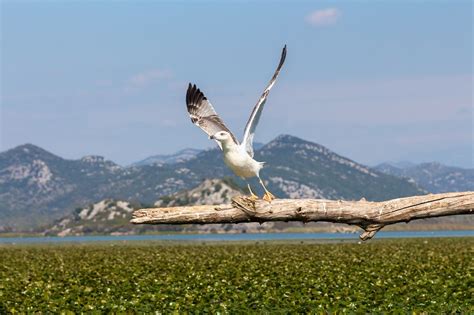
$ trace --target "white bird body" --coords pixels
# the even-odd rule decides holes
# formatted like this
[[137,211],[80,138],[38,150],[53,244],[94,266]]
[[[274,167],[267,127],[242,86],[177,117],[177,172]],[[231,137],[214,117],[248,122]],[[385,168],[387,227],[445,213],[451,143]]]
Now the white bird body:
[[[189,84],[186,96],[186,105],[192,122],[203,130],[210,138],[215,140],[223,152],[223,158],[226,165],[238,176],[244,179],[254,177],[258,177],[260,183],[265,191],[264,199],[270,201],[275,198],[266,188],[263,182],[260,178],[259,172],[263,168],[264,162],[259,162],[253,159],[254,154],[253,147],[253,137],[267,98],[270,91],[274,85],[285,60],[286,56],[286,44],[283,49],[279,64],[272,78],[257,103],[253,109],[244,131],[242,143],[239,142],[217,114],[214,108],[209,101],[199,89],[194,85]],[[254,198],[258,198],[253,193],[248,182],[247,184],[250,192]]]
[[263,167],[264,162],[259,162],[252,158],[247,152],[245,148],[241,145],[237,145],[231,141],[222,142],[223,155],[223,159],[226,165],[238,176],[245,179],[245,178],[258,177],[260,171]]

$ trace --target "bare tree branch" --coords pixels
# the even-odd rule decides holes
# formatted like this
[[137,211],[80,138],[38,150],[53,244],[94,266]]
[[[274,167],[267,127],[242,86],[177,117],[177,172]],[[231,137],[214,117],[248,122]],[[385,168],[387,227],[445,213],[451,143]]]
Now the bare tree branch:
[[359,236],[363,240],[371,239],[382,227],[391,224],[425,218],[474,213],[474,192],[452,192],[454,193],[433,194],[395,199],[381,202],[370,202],[363,199],[359,201],[351,201],[315,199],[277,199],[269,203],[262,200],[255,201],[245,196],[233,198],[232,203],[227,205],[207,205],[159,208],[141,209],[134,212],[131,223],[138,224],[206,224],[281,221],[299,221],[303,222],[320,221],[343,223],[360,226],[365,231]]

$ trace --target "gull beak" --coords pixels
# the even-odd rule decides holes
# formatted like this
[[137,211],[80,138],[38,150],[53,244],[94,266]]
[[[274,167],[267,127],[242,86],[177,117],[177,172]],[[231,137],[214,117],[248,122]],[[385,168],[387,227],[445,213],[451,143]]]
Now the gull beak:
[[214,135],[212,135],[208,137],[210,138],[208,139],[213,139],[214,140],[215,139]]

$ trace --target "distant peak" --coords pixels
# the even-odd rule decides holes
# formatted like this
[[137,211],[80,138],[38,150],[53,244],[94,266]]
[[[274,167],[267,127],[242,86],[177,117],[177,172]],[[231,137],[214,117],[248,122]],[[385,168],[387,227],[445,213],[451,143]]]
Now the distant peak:
[[28,143],[26,143],[0,153],[1,155],[7,157],[7,156],[14,157],[12,156],[20,157],[39,158],[41,159],[46,158],[59,158],[59,157],[49,152],[38,146]]
[[443,165],[439,162],[433,161],[431,162],[424,162],[419,165],[433,166],[438,167]]
[[20,149],[25,148],[39,148],[39,147],[33,144],[29,143],[25,143],[25,144],[20,145],[15,148],[18,148]]
[[104,162],[104,158],[103,156],[93,155],[89,155],[85,156],[80,159],[82,162],[91,163],[99,163]]
[[271,142],[275,141],[280,142],[308,142],[304,140],[295,136],[290,135],[286,134],[282,134],[278,136]]
[[316,150],[322,152],[329,152],[329,150],[323,146],[319,144],[312,142],[290,135],[286,134],[281,134],[262,148],[267,149],[278,147],[283,147],[287,148],[290,147],[294,148],[299,147],[304,147],[305,149],[309,149]]
[[156,155],[150,156],[138,162],[132,164],[131,166],[140,166],[156,164],[156,165],[165,164],[172,164],[187,161],[191,159],[196,157],[202,150],[191,148],[185,148],[175,153],[167,155],[163,154]]
[[18,146],[12,149],[13,150],[23,151],[26,153],[32,152],[36,152],[45,151],[45,150],[38,146],[34,145],[30,143],[26,143]]
[[174,155],[186,153],[198,153],[202,151],[203,150],[191,148],[185,148],[181,150],[180,150],[174,154]]
[[304,150],[310,152],[310,151],[314,152],[318,152],[325,155],[336,154],[324,146],[317,143],[305,140],[294,136],[284,134],[280,135],[273,140],[266,144],[262,149],[263,151],[268,150],[276,149],[295,150]]
[[391,167],[401,169],[405,169],[410,168],[416,166],[416,164],[412,162],[406,161],[389,161],[381,163],[377,166],[386,167]]

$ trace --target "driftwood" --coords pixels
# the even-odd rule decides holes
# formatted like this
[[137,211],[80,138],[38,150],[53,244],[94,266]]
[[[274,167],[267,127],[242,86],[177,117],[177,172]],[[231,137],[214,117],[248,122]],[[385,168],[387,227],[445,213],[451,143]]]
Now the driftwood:
[[303,222],[320,221],[343,223],[360,226],[365,231],[359,236],[363,240],[371,239],[380,229],[387,225],[419,219],[462,214],[474,214],[474,192],[458,192],[417,196],[396,199],[380,202],[370,202],[363,199],[359,201],[351,201],[315,199],[276,199],[270,203],[262,200],[255,201],[245,196],[234,197],[232,203],[225,205],[206,205],[141,209],[134,212],[131,223],[138,224],[203,224],[257,222],[278,221],[299,221]]

